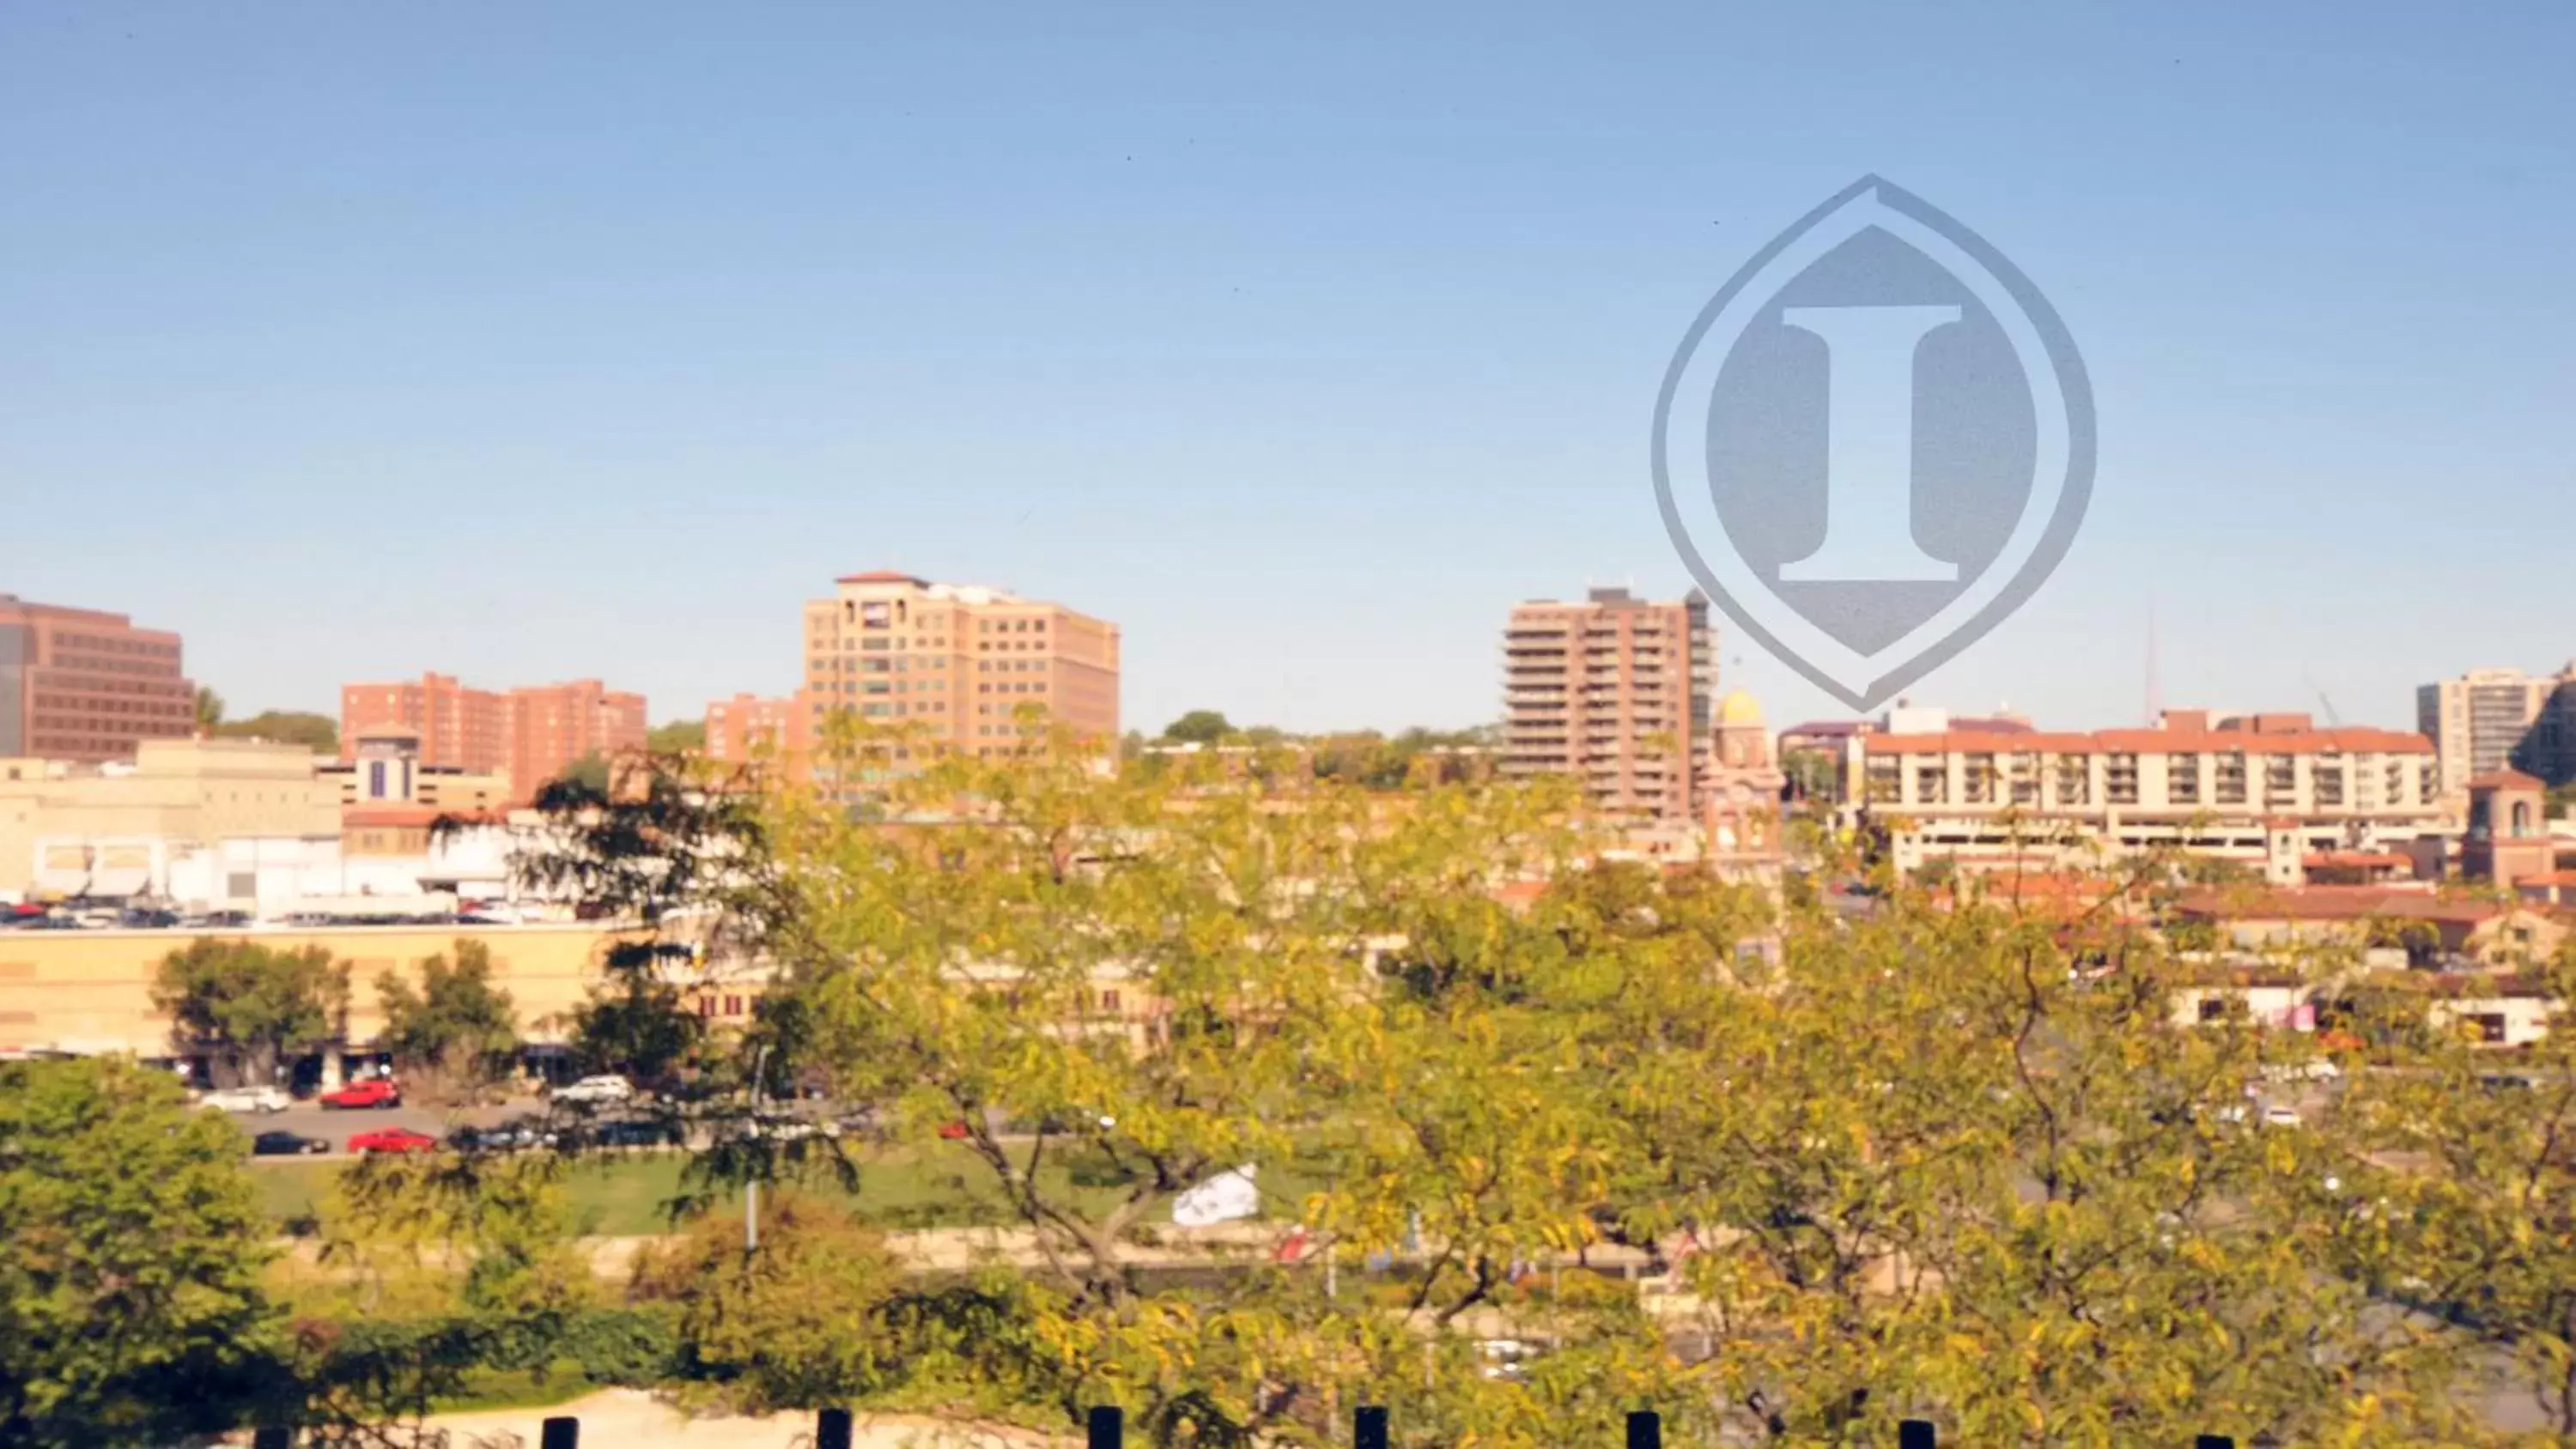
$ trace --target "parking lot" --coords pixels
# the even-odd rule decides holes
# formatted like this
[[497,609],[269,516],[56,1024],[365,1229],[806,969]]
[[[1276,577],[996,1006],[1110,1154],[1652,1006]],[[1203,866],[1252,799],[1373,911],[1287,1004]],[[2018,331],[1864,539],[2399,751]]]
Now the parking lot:
[[[543,1114],[544,1103],[529,1097],[494,1106],[459,1109],[438,1108],[409,1101],[394,1109],[328,1110],[307,1099],[277,1113],[222,1112],[242,1133],[247,1151],[250,1138],[257,1134],[282,1130],[331,1142],[331,1157],[347,1157],[346,1142],[354,1134],[398,1127],[444,1139],[461,1126],[489,1126],[522,1115]],[[252,1159],[260,1164],[313,1159],[279,1156]]]

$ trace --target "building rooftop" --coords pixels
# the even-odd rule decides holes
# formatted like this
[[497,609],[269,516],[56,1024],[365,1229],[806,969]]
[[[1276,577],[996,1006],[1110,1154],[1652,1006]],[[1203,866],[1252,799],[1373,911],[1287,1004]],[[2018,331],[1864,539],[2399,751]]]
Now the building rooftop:
[[2242,753],[2252,755],[2358,753],[2433,754],[2431,742],[2422,735],[2366,726],[2271,733],[2236,729],[2115,729],[2087,732],[1952,729],[1918,734],[1870,734],[1863,737],[1864,751],[1873,754],[1972,752],[2019,753]]

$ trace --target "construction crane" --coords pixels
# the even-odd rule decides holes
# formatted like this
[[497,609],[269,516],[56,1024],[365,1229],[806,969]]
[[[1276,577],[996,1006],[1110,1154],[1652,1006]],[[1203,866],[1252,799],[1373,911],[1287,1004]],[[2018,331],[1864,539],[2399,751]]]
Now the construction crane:
[[2312,677],[2302,675],[2309,687],[2318,699],[2328,723],[2332,727],[2341,728],[2340,715],[2323,689]]

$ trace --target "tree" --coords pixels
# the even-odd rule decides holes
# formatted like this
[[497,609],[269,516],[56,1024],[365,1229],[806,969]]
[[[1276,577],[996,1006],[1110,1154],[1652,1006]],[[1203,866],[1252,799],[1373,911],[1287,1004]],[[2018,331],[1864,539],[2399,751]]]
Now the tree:
[[564,768],[556,777],[556,781],[578,785],[604,795],[610,788],[610,766],[605,756],[594,749]]
[[221,738],[263,739],[280,743],[305,745],[320,756],[336,756],[339,746],[337,722],[328,716],[309,712],[268,710],[244,720],[220,722],[211,728],[211,735]]
[[265,1390],[264,1367],[279,1325],[261,1287],[270,1229],[245,1166],[238,1133],[218,1116],[191,1110],[170,1077],[111,1060],[0,1063],[0,1273],[0,1444],[83,1448],[99,1445],[171,1443],[186,1435],[231,1428]]
[[251,941],[201,938],[164,956],[150,991],[156,1009],[172,1017],[174,1048],[183,1054],[209,1056],[221,1081],[267,1084],[275,1081],[284,1060],[314,1051],[344,1035],[350,968],[319,945],[297,949],[273,948]]
[[193,697],[194,721],[199,735],[207,734],[224,721],[225,703],[221,695],[210,687],[198,686]]
[[[1158,1438],[1303,1432],[1332,1396],[1381,1374],[1418,1371],[1420,1344],[1405,1321],[1271,1273],[1239,1274],[1184,1301],[1141,1293],[1127,1262],[1161,1232],[1178,1195],[1215,1173],[1254,1163],[1265,1185],[1346,1164],[1366,1176],[1375,1148],[1414,1129],[1403,1117],[1373,1115],[1404,1096],[1381,1077],[1390,1064],[1428,1072],[1450,1022],[1380,997],[1372,939],[1445,906],[1498,909],[1490,885],[1567,860],[1566,790],[1429,792],[1414,811],[1381,812],[1353,786],[1272,787],[1256,776],[1141,770],[1108,775],[1062,744],[1012,762],[950,758],[890,787],[887,817],[944,821],[921,831],[888,829],[813,796],[780,798],[770,839],[795,902],[766,944],[813,1018],[812,1049],[843,1092],[874,1103],[912,1135],[957,1122],[983,1177],[1031,1236],[1034,1337],[1067,1345],[1057,1381],[1068,1407],[1091,1395],[1129,1401]],[[1493,1246],[1530,1223],[1503,1221],[1450,1273],[1434,1273],[1418,1319],[1443,1323],[1490,1297],[1507,1256]],[[1443,1099],[1462,1111],[1462,1156],[1500,1114],[1471,1061],[1439,1076]],[[1345,1243],[1393,1247],[1405,1232],[1402,1209],[1374,1198],[1326,1221]],[[1585,1390],[1606,1427],[1625,1377]],[[1547,1150],[1511,1155],[1534,1183],[1552,1171]],[[1269,1212],[1293,1221],[1302,1205],[1272,1185]],[[1553,1147],[1562,1116],[1513,1137]],[[1459,1376],[1476,1379],[1463,1338],[1446,1347]],[[1531,1187],[1560,1206],[1574,1190]]]
[[[2434,1007],[2416,974],[2398,974],[2349,993],[2361,1018],[2353,1024],[2387,1056],[2386,1068],[2355,1073],[2335,1108],[2352,1129],[2333,1169],[2343,1187],[2332,1221],[2330,1263],[2392,1303],[2437,1314],[2484,1345],[2534,1395],[2559,1443],[2576,1442],[2576,1027],[2564,1015],[2537,1041],[2504,1058]],[[2485,989],[2530,988],[2562,1003],[2576,1000],[2576,955],[2564,952],[2526,977]]]
[[1841,803],[1839,761],[1830,750],[1809,748],[1786,751],[1780,763],[1790,780],[1793,794],[1797,800],[1824,804]]
[[[637,789],[612,796],[601,782],[567,778],[548,783],[534,801],[544,845],[514,857],[514,874],[520,887],[546,897],[575,899],[584,915],[624,925],[607,949],[601,978],[575,1013],[573,1045],[590,1069],[627,1074],[649,1088],[677,1089],[688,1078],[722,1074],[740,1057],[712,1040],[705,1019],[690,1007],[689,986],[715,986],[726,963],[750,960],[773,929],[777,891],[765,827],[742,774],[723,775],[704,760],[654,756],[634,779]],[[786,1082],[791,1067],[780,1052],[774,1086]],[[468,828],[456,822],[440,821],[436,834]]]
[[1169,742],[1215,745],[1235,731],[1221,712],[1203,709],[1188,711],[1165,727],[1161,738]]
[[[2349,1185],[2401,1139],[2367,1114],[2321,1111],[2302,1132],[2244,1121],[2247,1088],[2305,1068],[2316,1039],[2239,1022],[2177,1024],[2173,1002],[2196,967],[2115,914],[2136,892],[2107,889],[2097,907],[1881,885],[1857,911],[1607,859],[1569,782],[1429,788],[1402,794],[1143,761],[1105,772],[1062,737],[1017,759],[919,758],[868,809],[782,784],[758,802],[677,787],[655,811],[591,800],[578,815],[604,899],[657,901],[667,920],[713,921],[777,973],[753,1030],[767,1067],[818,1071],[901,1140],[950,1135],[1021,1231],[1010,1289],[948,1315],[1006,1350],[990,1378],[1065,1409],[1117,1401],[1155,1442],[1325,1444],[1355,1396],[1407,1384],[1405,1423],[1429,1441],[1525,1446],[1607,1438],[1634,1403],[1662,1406],[1686,1438],[1815,1446],[1884,1442],[1897,1416],[1933,1417],[1962,1442],[2040,1446],[2175,1441],[2203,1431],[2306,1445],[2481,1444],[2479,1338],[2554,1370],[2564,1191],[2547,1114],[2464,1116],[2455,1079],[2435,1123],[2476,1159],[2450,1171],[2439,1234],[2364,1255]],[[1251,1163],[1268,1243],[1212,1239],[1169,1221],[1181,1192]],[[919,737],[858,726],[826,746],[830,766],[877,770]],[[1144,1253],[1254,1256],[1188,1285],[1152,1285],[1131,1266]],[[1483,1373],[1475,1338],[1545,1340],[1524,1382]],[[1658,1276],[1653,1297],[1587,1282],[1580,1264],[1615,1250]],[[2451,1265],[2455,1299],[2428,1305],[2412,1277]],[[1306,1232],[1307,1262],[1269,1257],[1293,1226]],[[1320,1260],[1357,1279],[1328,1292]]]
[[459,940],[453,963],[442,953],[420,962],[418,987],[389,970],[375,982],[385,1024],[380,1040],[416,1091],[432,1096],[450,1092],[470,1098],[507,1073],[519,1040],[514,1006],[510,994],[493,986],[490,947],[479,941]]
[[707,740],[703,720],[677,720],[655,727],[648,732],[646,741],[647,749],[657,754],[672,754],[703,749]]
[[817,1196],[789,1190],[770,1193],[760,1207],[758,1251],[746,1250],[741,1219],[725,1212],[702,1215],[683,1234],[648,1252],[636,1266],[629,1295],[641,1302],[677,1307],[685,1370],[725,1384],[742,1411],[765,1412],[846,1404],[883,1387],[904,1361],[879,1317],[898,1289],[899,1273],[878,1236]]

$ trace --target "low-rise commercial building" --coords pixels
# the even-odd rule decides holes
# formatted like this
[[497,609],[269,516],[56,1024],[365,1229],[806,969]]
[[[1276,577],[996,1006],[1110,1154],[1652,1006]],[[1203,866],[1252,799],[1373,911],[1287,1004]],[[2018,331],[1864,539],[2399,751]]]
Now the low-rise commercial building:
[[[170,1019],[152,1005],[151,985],[161,961],[201,937],[192,931],[114,930],[0,932],[0,1050],[55,1051],[80,1055],[127,1054],[145,1060],[174,1059]],[[572,1014],[600,978],[613,929],[598,922],[499,926],[392,926],[284,927],[214,935],[289,951],[318,947],[350,966],[351,1006],[341,1049],[354,1054],[371,1052],[384,1024],[376,981],[384,973],[414,976],[429,956],[453,956],[461,943],[476,942],[491,951],[495,986],[510,993],[524,1036],[539,1043],[564,1041]],[[322,1063],[326,1079],[338,1073],[339,1062]]]
[[315,778],[313,753],[303,746],[223,739],[144,740],[131,764],[98,765],[26,759],[0,761],[0,898],[95,897],[203,898],[212,904],[274,899],[300,890],[305,872],[326,869],[338,858],[339,810],[336,787]]

